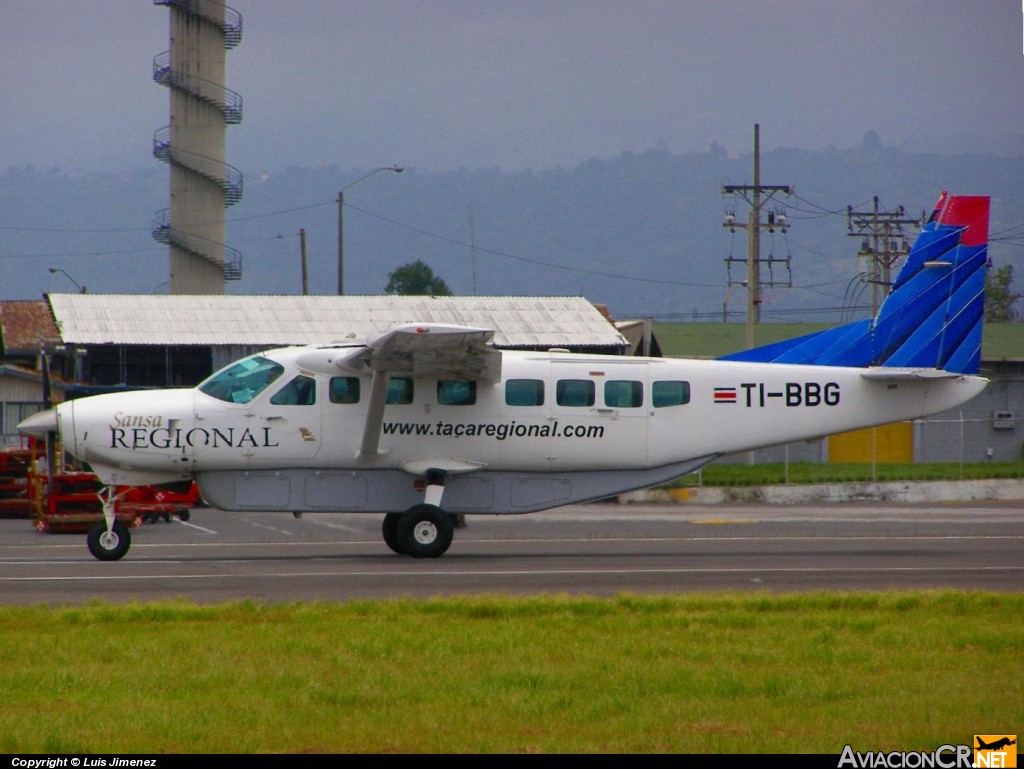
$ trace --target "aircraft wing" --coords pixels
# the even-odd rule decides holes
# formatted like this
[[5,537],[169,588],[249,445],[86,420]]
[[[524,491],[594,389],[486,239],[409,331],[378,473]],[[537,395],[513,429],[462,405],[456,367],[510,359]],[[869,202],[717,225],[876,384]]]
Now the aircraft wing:
[[500,379],[501,354],[490,345],[494,330],[451,325],[412,324],[397,327],[368,342],[369,367],[373,370],[405,375],[495,381]]
[[388,384],[391,374],[410,374],[414,376],[447,377],[472,380],[487,379],[493,381],[500,379],[501,357],[499,352],[488,346],[493,336],[493,330],[447,325],[408,325],[398,327],[368,342],[368,366],[373,371],[368,408],[358,457],[363,461],[371,461],[380,454],[380,437],[386,400]]
[[299,357],[298,363],[301,368],[324,374],[337,374],[343,370],[361,374],[368,370],[401,375],[476,380],[499,381],[501,376],[501,352],[490,346],[494,330],[450,325],[409,324],[397,327],[361,345],[314,348]]
[[364,347],[318,348],[300,356],[299,366],[321,373],[337,373],[344,370],[359,372],[372,371],[372,376],[365,423],[358,458],[364,462],[371,462],[381,455],[380,440],[389,381],[392,375],[473,380],[499,381],[501,376],[501,353],[490,345],[494,331],[489,329],[439,324],[410,324],[397,327],[367,342]]

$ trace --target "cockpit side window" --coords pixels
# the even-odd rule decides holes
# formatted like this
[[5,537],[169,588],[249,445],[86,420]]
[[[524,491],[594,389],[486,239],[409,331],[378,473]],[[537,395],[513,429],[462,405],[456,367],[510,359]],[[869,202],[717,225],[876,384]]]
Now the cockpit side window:
[[212,397],[231,403],[249,403],[284,373],[284,367],[277,363],[261,356],[253,356],[238,362],[215,374],[199,385],[199,390]]
[[314,405],[316,401],[316,382],[311,376],[298,375],[271,397],[270,403],[274,405],[297,405],[301,406]]

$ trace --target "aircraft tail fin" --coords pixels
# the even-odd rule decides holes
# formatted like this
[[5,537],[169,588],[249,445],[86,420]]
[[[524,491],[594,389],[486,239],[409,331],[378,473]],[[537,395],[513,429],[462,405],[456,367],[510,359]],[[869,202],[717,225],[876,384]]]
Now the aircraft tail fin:
[[949,195],[943,191],[928,222],[922,229],[876,318],[725,356],[721,360],[792,363],[862,367],[871,366],[933,368],[964,374],[976,374],[980,365],[985,280],[988,263],[987,249],[990,197]]

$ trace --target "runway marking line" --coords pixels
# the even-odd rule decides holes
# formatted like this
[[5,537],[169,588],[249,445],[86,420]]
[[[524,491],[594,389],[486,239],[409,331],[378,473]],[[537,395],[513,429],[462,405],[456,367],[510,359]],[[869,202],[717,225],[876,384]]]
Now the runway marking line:
[[742,520],[720,519],[707,519],[705,520],[695,519],[688,522],[695,525],[723,525],[746,524],[754,524],[761,522],[757,520]]
[[217,534],[218,532],[214,530],[210,529],[191,523],[178,519],[177,522],[186,527],[210,534]]
[[184,575],[146,575],[132,574],[114,575],[27,577],[0,577],[0,582],[51,582],[84,581],[145,580],[242,579],[277,579],[289,577],[349,577],[368,578],[393,577],[473,577],[490,576],[497,577],[550,575],[687,574],[785,574],[808,573],[918,573],[1024,571],[1024,567],[1012,566],[980,566],[974,567],[829,568],[824,567],[740,568],[710,569],[687,568],[643,569],[596,569],[578,570],[556,569],[497,571],[463,570],[334,572],[330,571],[298,572],[273,572],[254,574],[201,573]]

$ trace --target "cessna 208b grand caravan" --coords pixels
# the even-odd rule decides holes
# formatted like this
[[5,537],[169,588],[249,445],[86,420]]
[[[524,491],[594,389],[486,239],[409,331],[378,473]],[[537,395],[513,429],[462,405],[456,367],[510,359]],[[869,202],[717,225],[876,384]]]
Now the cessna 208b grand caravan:
[[460,326],[404,325],[358,345],[280,348],[248,357],[216,373],[195,388],[106,394],[64,402],[21,423],[21,431],[39,436],[58,431],[64,450],[91,467],[105,485],[105,517],[88,535],[90,551],[101,560],[116,560],[129,549],[129,531],[115,518],[113,501],[118,487],[196,481],[205,503],[226,511],[383,512],[383,540],[396,553],[423,558],[443,555],[453,540],[453,513],[518,514],[596,499],[668,481],[728,454],[934,414],[956,407],[981,392],[988,382],[979,375],[989,198],[942,194],[876,318],[711,361],[497,350],[490,344],[493,330]]

